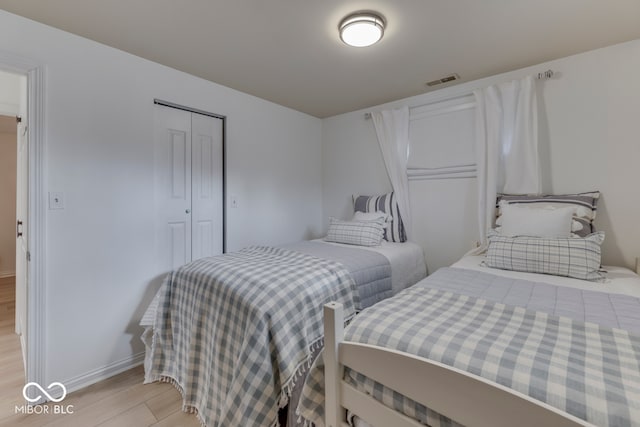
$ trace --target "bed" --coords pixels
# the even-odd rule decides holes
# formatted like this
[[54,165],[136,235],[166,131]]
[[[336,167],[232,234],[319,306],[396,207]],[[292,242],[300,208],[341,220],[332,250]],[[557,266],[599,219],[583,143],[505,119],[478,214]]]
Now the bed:
[[354,426],[514,426],[640,426],[640,278],[627,268],[607,267],[602,280],[591,282],[571,278],[487,268],[485,256],[469,256],[446,269],[441,269],[412,287],[363,311],[344,331],[340,305],[331,304],[326,307],[324,357],[317,360],[306,382],[298,411],[309,425]]
[[424,277],[426,270],[422,248],[411,242],[400,243],[383,241],[378,246],[366,247],[316,240],[275,247],[255,246],[221,256],[194,261],[170,273],[140,322],[146,328],[142,337],[147,350],[145,360],[145,383],[163,381],[173,383],[183,395],[183,410],[196,413],[204,426],[278,425],[278,409],[297,399],[297,392],[313,358],[322,349],[322,306],[335,299],[344,304],[346,317],[352,317],[361,310],[389,297]]

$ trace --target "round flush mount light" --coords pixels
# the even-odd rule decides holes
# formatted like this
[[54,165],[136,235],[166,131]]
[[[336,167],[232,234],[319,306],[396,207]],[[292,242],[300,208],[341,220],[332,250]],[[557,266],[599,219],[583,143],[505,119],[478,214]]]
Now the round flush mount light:
[[364,47],[372,45],[379,41],[382,37],[384,33],[385,25],[384,19],[376,13],[368,12],[359,12],[346,16],[340,23],[339,28],[341,40],[348,45],[356,47]]

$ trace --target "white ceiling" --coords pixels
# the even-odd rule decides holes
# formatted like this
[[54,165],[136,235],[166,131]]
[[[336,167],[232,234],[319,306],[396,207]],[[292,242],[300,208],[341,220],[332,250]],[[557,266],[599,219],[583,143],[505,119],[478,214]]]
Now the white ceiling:
[[[460,74],[461,83],[617,43],[640,38],[640,0],[260,0],[0,0],[0,8],[97,41],[192,74],[318,117],[325,117],[427,92],[426,82],[454,73]],[[383,41],[369,48],[349,48],[338,39],[337,25],[344,16],[357,10],[373,10],[382,14],[388,22]]]

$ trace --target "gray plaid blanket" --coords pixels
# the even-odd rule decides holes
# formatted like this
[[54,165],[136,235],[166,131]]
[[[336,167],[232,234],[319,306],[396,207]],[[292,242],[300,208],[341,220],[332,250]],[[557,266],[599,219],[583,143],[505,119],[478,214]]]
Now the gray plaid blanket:
[[[454,366],[521,392],[599,426],[640,426],[640,337],[625,330],[504,304],[419,284],[362,312],[345,331],[346,340],[393,348]],[[432,427],[457,425],[451,420],[388,389],[353,371],[345,370],[345,377],[348,382],[391,407]],[[306,420],[322,427],[324,392],[322,361],[320,357],[306,382],[298,411]]]
[[171,273],[163,284],[154,328],[150,369],[146,372],[145,382],[166,381],[173,383],[183,394],[183,409],[196,412],[205,426],[278,426],[277,409],[287,404],[289,395],[300,370],[308,364],[312,350],[323,343],[322,308],[326,302],[337,300],[345,304],[347,314],[353,316],[358,298],[354,283],[347,271],[339,263],[280,248],[250,247],[238,252],[192,262]]

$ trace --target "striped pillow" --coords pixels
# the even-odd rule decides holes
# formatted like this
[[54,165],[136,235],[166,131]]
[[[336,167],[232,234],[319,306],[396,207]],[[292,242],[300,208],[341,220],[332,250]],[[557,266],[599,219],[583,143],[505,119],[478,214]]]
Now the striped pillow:
[[342,221],[332,217],[330,220],[328,232],[324,240],[330,242],[364,246],[377,246],[381,244],[383,238],[384,228],[384,219],[380,218],[376,220],[366,221]]
[[600,192],[596,191],[583,193],[558,195],[522,195],[498,194],[496,204],[496,225],[500,225],[501,207],[504,204],[521,204],[531,208],[554,208],[571,207],[575,208],[573,216],[572,232],[578,236],[585,237],[595,232],[594,222],[596,215],[597,204],[600,196]]
[[601,251],[600,246],[604,239],[604,232],[597,232],[583,238],[554,238],[526,237],[522,236],[514,237],[504,236],[491,229],[488,238],[489,242],[485,262],[489,267],[516,271],[546,274],[569,277],[594,281],[601,280],[605,277],[600,273],[601,257]]
[[393,192],[378,196],[353,196],[354,212],[372,212],[381,211],[391,215],[391,221],[388,223],[384,232],[384,239],[391,242],[405,242],[407,239],[405,230],[394,193]]

